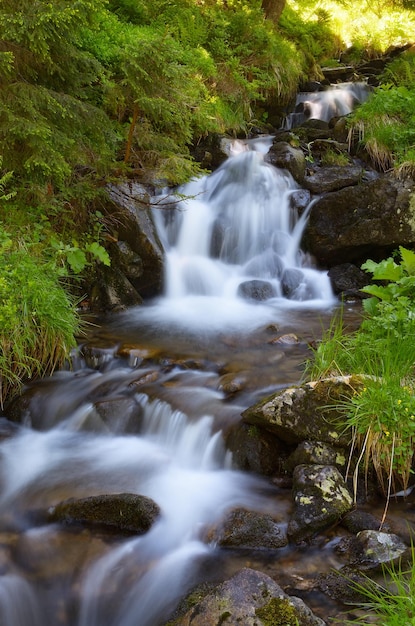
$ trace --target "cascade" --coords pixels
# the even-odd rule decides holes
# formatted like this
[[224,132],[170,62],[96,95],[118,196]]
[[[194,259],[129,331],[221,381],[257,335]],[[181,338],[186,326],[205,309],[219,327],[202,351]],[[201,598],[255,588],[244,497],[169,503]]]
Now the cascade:
[[294,111],[287,116],[284,122],[284,128],[288,130],[299,126],[310,119],[314,119],[321,120],[328,123],[333,118],[344,116],[352,112],[357,105],[363,103],[368,97],[371,91],[371,87],[364,82],[335,83],[328,88],[320,91],[308,92],[301,92],[297,94]]
[[151,313],[162,320],[166,314],[170,320],[189,327],[195,324],[211,326],[247,324],[255,318],[260,323],[282,309],[304,306],[308,308],[327,306],[334,300],[327,274],[314,268],[310,259],[300,248],[301,239],[308,215],[308,209],[300,217],[293,206],[293,196],[300,189],[290,174],[267,163],[264,157],[272,141],[272,138],[234,143],[230,150],[230,156],[213,174],[192,181],[180,189],[175,203],[170,196],[165,208],[154,209],[154,217],[166,254],[165,293]]
[[[222,566],[216,548],[206,540],[206,530],[221,521],[228,510],[238,507],[276,514],[280,505],[275,488],[267,480],[235,469],[222,437],[224,428],[240,420],[241,411],[254,400],[252,393],[228,403],[220,386],[217,363],[230,357],[229,344],[213,340],[224,330],[241,331],[235,344],[243,353],[250,331],[281,316],[292,322],[297,310],[328,309],[334,300],[326,273],[314,269],[299,247],[307,213],[297,216],[290,202],[298,187],[289,174],[266,163],[264,156],[269,140],[234,144],[230,158],[213,174],[191,182],[180,190],[172,206],[153,210],[167,258],[165,294],[155,301],[113,317],[109,326],[111,334],[111,357],[89,365],[80,358],[74,361],[74,371],[59,373],[29,390],[24,424],[0,444],[0,510],[1,530],[15,542],[4,547],[4,566],[0,575],[0,623],[16,626],[33,626],[48,623],[76,626],[155,626],[162,624],[189,588],[200,580],[217,579]],[[119,493],[139,494],[153,499],[162,513],[148,532],[140,536],[107,538],[43,522],[39,514],[65,499]],[[194,355],[187,338],[196,334],[199,354],[208,355],[214,364],[203,369],[173,366],[168,358],[146,364],[121,358],[118,346],[145,343],[150,328],[168,355]],[[248,370],[261,372],[260,392],[298,378],[297,362],[289,374],[289,355],[280,367],[277,347],[262,341]],[[185,337],[179,347],[167,345],[170,335]],[[71,564],[71,569],[60,565],[63,557]],[[98,410],[100,406],[109,407],[109,414]],[[223,352],[212,355],[215,347]]]

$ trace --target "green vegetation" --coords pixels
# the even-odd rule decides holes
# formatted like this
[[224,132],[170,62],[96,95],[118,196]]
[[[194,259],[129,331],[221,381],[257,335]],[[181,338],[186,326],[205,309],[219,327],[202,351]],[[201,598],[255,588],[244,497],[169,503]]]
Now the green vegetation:
[[[269,113],[281,111],[295,93],[301,79],[320,77],[320,65],[333,62],[353,42],[357,57],[371,56],[409,38],[415,20],[410,5],[382,0],[382,21],[370,2],[364,10],[356,0],[320,1],[249,0],[107,0],[35,0],[0,0],[0,228],[2,244],[0,250],[1,311],[0,342],[3,346],[0,403],[8,390],[24,379],[48,371],[63,361],[79,325],[73,301],[82,296],[82,275],[110,262],[104,246],[108,218],[105,214],[105,182],[126,178],[175,185],[200,172],[200,166],[191,157],[191,148],[211,132],[245,136],[259,126],[265,129]],[[26,271],[40,285],[43,279],[56,290],[56,319],[61,319],[61,309],[67,308],[66,335],[52,325],[53,313],[40,315],[41,304],[33,304],[29,289],[17,292]],[[391,95],[397,88],[411,92],[411,71],[392,67],[386,80],[393,85],[383,92]],[[49,358],[39,337],[49,336],[55,334],[55,350]],[[32,318],[26,313],[36,309],[38,316],[30,334],[22,330]],[[22,343],[15,349],[10,347],[9,331],[12,326]],[[409,134],[403,107],[401,135]],[[15,276],[5,276],[13,259]],[[399,163],[408,158],[409,148]]]
[[379,263],[368,261],[362,266],[381,284],[372,284],[363,289],[371,297],[364,301],[365,316],[358,330],[347,333],[343,327],[341,317],[335,320],[316,351],[314,360],[308,372],[311,377],[323,377],[329,374],[362,374],[366,376],[364,388],[356,392],[350,401],[345,401],[342,406],[346,422],[354,431],[354,444],[367,471],[373,469],[385,494],[407,488],[412,472],[415,438],[415,253],[401,247],[399,264],[392,257]]
[[381,83],[371,98],[353,113],[351,127],[351,136],[357,134],[375,166],[383,172],[396,167],[399,173],[412,175],[415,170],[415,55],[411,51],[389,64],[381,79]]
[[[341,623],[351,626],[365,625],[369,623],[382,624],[382,626],[415,626],[414,600],[415,588],[415,568],[409,565],[405,566],[401,561],[397,564],[393,564],[382,567],[383,584],[377,583],[368,578],[361,585],[351,581],[350,583],[365,600],[361,605],[360,616],[353,620],[347,620]],[[412,564],[414,561],[414,550],[412,546]]]

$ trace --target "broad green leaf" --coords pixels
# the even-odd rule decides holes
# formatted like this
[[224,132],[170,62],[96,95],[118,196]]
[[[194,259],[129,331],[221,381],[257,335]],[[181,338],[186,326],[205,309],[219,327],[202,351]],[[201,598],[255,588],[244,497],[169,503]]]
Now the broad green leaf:
[[105,265],[108,266],[111,264],[109,255],[103,246],[96,242],[92,242],[92,243],[88,245],[86,249],[98,260]]
[[393,298],[393,294],[388,288],[376,285],[368,285],[360,290],[364,292],[382,300],[390,302]]
[[374,297],[363,300],[363,307],[366,312],[367,313],[372,317],[376,315],[377,313],[378,304],[379,300],[377,298]]
[[76,274],[80,273],[85,267],[87,263],[86,257],[84,251],[78,248],[75,248],[67,252],[67,261],[72,271]]
[[394,262],[392,258],[389,258],[379,263],[376,263],[371,260],[366,261],[361,267],[365,270],[373,274],[373,278],[376,280],[384,280],[397,281],[402,277],[403,273],[402,267]]
[[411,251],[401,246],[399,248],[402,260],[402,265],[405,271],[411,276],[415,275],[415,252]]

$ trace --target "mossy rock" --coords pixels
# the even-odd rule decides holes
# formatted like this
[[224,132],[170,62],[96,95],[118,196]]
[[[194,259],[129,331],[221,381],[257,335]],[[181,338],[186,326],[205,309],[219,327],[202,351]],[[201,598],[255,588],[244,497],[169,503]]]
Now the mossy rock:
[[107,494],[78,499],[71,498],[49,509],[47,518],[51,522],[57,522],[69,525],[83,525],[111,529],[123,532],[142,534],[147,532],[160,514],[160,509],[154,501],[145,496],[127,493]]
[[245,626],[325,626],[323,621],[314,615],[311,610],[298,599],[289,597],[274,580],[265,574],[249,568],[244,568],[228,580],[219,585],[209,593],[199,602],[183,615],[167,623],[171,626],[234,626],[238,624]]
[[244,422],[261,427],[275,434],[280,439],[289,444],[297,444],[303,441],[314,441],[327,443],[336,446],[348,447],[351,440],[351,431],[344,428],[344,416],[341,409],[342,402],[350,397],[364,385],[362,377],[355,376],[337,376],[286,389],[266,398],[261,402],[245,410],[242,414]]

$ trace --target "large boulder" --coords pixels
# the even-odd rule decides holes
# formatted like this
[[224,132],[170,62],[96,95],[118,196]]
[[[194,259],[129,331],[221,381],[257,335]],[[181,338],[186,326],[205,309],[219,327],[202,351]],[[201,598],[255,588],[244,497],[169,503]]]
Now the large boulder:
[[315,616],[301,599],[287,595],[278,584],[267,575],[251,569],[245,568],[217,587],[184,615],[168,623],[174,626],[231,626],[239,624],[246,626],[324,626],[324,621]]
[[364,174],[364,169],[360,166],[353,165],[337,166],[333,165],[319,168],[306,176],[303,182],[304,187],[315,194],[323,194],[356,185],[361,181]]
[[223,522],[208,532],[208,540],[223,547],[230,548],[246,548],[260,550],[274,550],[286,546],[288,542],[283,524],[279,524],[271,515],[243,509],[235,509],[229,513]]
[[288,170],[296,181],[300,184],[304,182],[306,167],[305,155],[301,149],[294,147],[287,142],[276,140],[270,149],[266,157],[266,160],[276,167]]
[[110,231],[107,236],[106,248],[112,261],[109,267],[101,266],[90,276],[86,278],[84,286],[89,295],[89,305],[91,309],[100,311],[121,310],[129,306],[142,305],[143,298],[158,295],[161,291],[164,268],[163,249],[158,237],[152,217],[151,206],[151,194],[145,187],[137,183],[126,182],[107,185],[108,200],[105,208],[106,218]]
[[344,417],[339,407],[342,401],[353,394],[364,386],[362,378],[356,375],[351,376],[338,376],[306,383],[300,386],[292,387],[272,395],[255,405],[245,410],[242,414],[244,422],[255,425],[270,431],[283,441],[289,444],[297,444],[303,441],[325,442],[332,445],[348,447],[351,439],[351,434],[344,426]]
[[328,193],[319,199],[313,204],[303,238],[303,245],[317,260],[322,265],[330,267],[344,263],[353,263],[359,265],[369,258],[379,259],[383,258],[399,245],[412,246],[415,242],[415,182],[411,180],[399,180],[395,175],[386,175],[380,178]]

